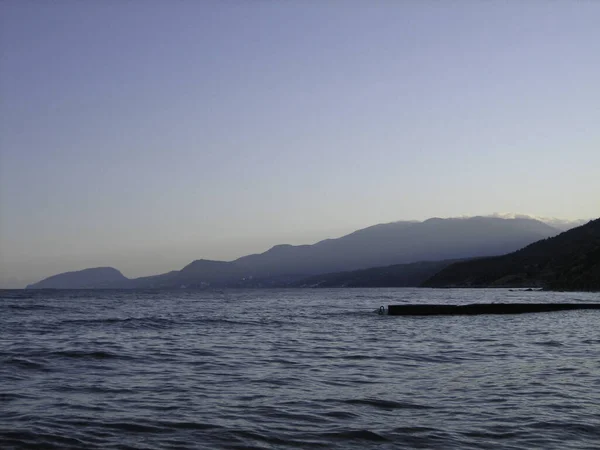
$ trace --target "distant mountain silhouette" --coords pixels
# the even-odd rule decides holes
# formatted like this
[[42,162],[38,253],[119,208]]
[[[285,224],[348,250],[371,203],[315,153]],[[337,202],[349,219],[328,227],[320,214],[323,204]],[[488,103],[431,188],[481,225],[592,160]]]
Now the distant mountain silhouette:
[[457,260],[447,260],[445,261],[421,262],[402,264],[351,271],[316,275],[293,282],[289,283],[288,286],[293,287],[332,288],[346,287],[350,288],[387,287],[417,287],[433,275]]
[[422,285],[429,287],[540,287],[555,290],[585,290],[600,291],[600,219],[596,219],[582,226],[572,229],[554,237],[536,242],[518,251],[502,256],[455,263],[437,273]]
[[97,268],[90,268],[78,271],[68,272],[52,276],[41,281],[27,286],[28,289],[43,289],[47,288],[62,289],[81,289],[92,288],[115,287],[127,287],[130,281],[119,271],[111,267],[101,267]]
[[236,280],[243,280],[245,273],[242,269],[237,267],[235,263],[222,261],[202,260],[193,261],[182,269],[177,271],[173,271],[165,274],[148,277],[139,278],[131,280],[132,287],[153,288],[168,288],[173,287],[182,288],[201,288],[211,286],[235,286]]
[[256,276],[268,276],[286,274],[315,274],[363,269],[372,267],[421,261],[434,261],[482,256],[501,255],[518,249],[537,240],[555,235],[560,231],[536,220],[526,219],[505,219],[485,217],[445,219],[434,218],[421,222],[399,222],[377,225],[363,229],[337,239],[324,240],[313,245],[294,246],[288,245],[276,246],[261,254],[246,256],[238,259],[234,262]]
[[[375,225],[336,239],[327,239],[312,245],[278,245],[263,253],[245,256],[230,262],[219,261],[197,260],[180,270],[159,275],[128,280],[115,279],[114,287],[148,288],[226,286],[235,287],[277,286],[318,274],[351,271],[421,261],[437,261],[506,254],[538,240],[558,234],[558,230],[539,221],[525,218],[506,219],[491,217],[473,217],[445,219],[435,218],[420,222],[410,222],[406,221]],[[73,282],[73,287],[107,287],[109,280],[100,279],[97,286],[86,278],[80,282],[75,274],[60,274]],[[50,278],[30,287],[45,287]],[[61,287],[69,286],[69,282],[61,281]]]

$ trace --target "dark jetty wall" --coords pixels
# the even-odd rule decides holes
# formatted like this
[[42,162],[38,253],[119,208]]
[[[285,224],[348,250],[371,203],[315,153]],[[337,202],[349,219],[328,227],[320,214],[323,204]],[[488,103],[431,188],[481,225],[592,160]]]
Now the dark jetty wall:
[[574,310],[589,309],[600,310],[600,303],[494,303],[490,304],[447,305],[432,304],[434,305],[388,305],[388,315],[422,315],[426,316],[435,315],[470,315],[493,314],[510,314],[533,313]]

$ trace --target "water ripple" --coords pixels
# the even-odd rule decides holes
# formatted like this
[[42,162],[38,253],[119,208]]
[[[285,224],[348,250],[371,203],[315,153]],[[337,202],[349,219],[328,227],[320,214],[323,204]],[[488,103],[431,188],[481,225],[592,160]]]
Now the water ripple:
[[[0,291],[0,449],[199,449],[408,448],[447,449],[598,448],[600,437],[600,341],[597,337],[598,312],[586,311],[504,317],[395,318],[372,313],[383,303],[467,303],[484,301],[568,301],[571,294],[490,290],[341,289],[337,290],[123,291]],[[578,301],[598,301],[598,294],[578,294]]]

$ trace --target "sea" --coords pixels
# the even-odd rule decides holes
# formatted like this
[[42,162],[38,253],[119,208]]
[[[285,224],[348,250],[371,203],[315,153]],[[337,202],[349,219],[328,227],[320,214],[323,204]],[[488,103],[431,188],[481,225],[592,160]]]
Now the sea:
[[401,303],[550,302],[600,302],[600,293],[559,293],[497,289],[357,289],[184,290],[94,290],[0,291],[0,449],[544,449],[600,449],[600,311],[589,310],[509,315],[410,317],[378,315],[378,307]]

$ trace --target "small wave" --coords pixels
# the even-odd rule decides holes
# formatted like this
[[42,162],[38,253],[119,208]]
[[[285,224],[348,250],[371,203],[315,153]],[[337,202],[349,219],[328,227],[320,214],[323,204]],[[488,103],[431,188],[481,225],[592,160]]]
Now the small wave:
[[17,367],[21,369],[30,370],[45,370],[43,371],[49,370],[45,364],[38,362],[22,357],[10,357],[3,360],[3,364],[12,365],[13,367]]
[[301,378],[294,376],[289,376],[284,378],[276,377],[268,377],[251,380],[249,380],[250,383],[259,385],[264,384],[283,387],[290,383],[297,382],[301,381]]
[[129,432],[144,433],[162,433],[168,431],[167,429],[161,426],[150,425],[146,425],[138,423],[130,422],[106,422],[102,423],[103,427],[125,431]]
[[324,423],[324,418],[320,415],[313,414],[311,411],[300,412],[296,410],[285,408],[278,406],[265,405],[252,408],[254,412],[262,417],[268,418],[274,421],[287,424],[299,424],[303,423],[320,424]]
[[358,360],[356,361],[365,360],[381,360],[385,359],[385,357],[365,354],[359,354],[357,355],[347,355],[343,356],[344,361],[345,360]]
[[[251,440],[273,445],[279,445],[288,444],[291,442],[272,435],[271,436],[254,431],[242,430],[231,430],[236,438],[241,438],[246,441]],[[257,448],[253,446],[248,448]]]
[[528,427],[538,430],[560,430],[565,433],[580,437],[583,435],[588,435],[595,438],[600,438],[600,428],[596,425],[586,423],[551,421],[541,421],[528,424]]
[[455,356],[449,356],[443,355],[438,353],[432,356],[428,356],[423,354],[401,354],[399,355],[402,359],[403,362],[421,363],[442,363],[459,364],[460,362],[459,357]]
[[328,417],[339,419],[354,419],[358,417],[356,414],[346,411],[330,411],[322,414]]
[[9,448],[13,446],[16,448],[42,448],[46,449],[78,448],[85,448],[89,447],[85,441],[72,437],[66,437],[58,434],[48,433],[37,433],[30,431],[0,431],[0,443],[3,448]]
[[217,357],[220,355],[217,352],[205,349],[193,349],[188,351],[189,354],[198,357],[198,356],[203,357]]
[[286,321],[282,320],[261,318],[256,320],[240,320],[224,318],[201,318],[195,323],[202,324],[218,325],[220,324],[230,326],[257,326],[264,327],[265,325],[274,326],[278,326],[287,325],[291,323],[290,321]]
[[129,360],[131,358],[126,356],[104,351],[84,351],[66,350],[64,351],[60,351],[52,352],[51,355],[61,357],[71,358],[78,359],[120,359],[124,358]]
[[553,340],[549,340],[547,341],[538,341],[533,343],[536,345],[551,347],[560,347],[564,345],[560,342]]
[[93,326],[101,327],[115,325],[123,328],[130,329],[169,329],[181,324],[181,321],[178,322],[170,319],[159,317],[131,317],[127,318],[108,318],[86,319],[70,319],[61,321],[60,325],[67,326]]
[[132,319],[104,318],[102,319],[74,319],[64,320],[60,323],[65,324],[81,325],[96,324],[108,324],[126,322]]
[[281,358],[271,358],[273,359],[268,359],[268,363],[274,364],[278,364],[295,367],[303,366],[307,366],[301,362],[295,361],[289,359]]
[[574,373],[578,371],[578,368],[572,367],[557,367],[555,370],[560,373]]
[[467,431],[462,433],[462,435],[468,437],[478,439],[490,440],[492,439],[496,440],[500,440],[512,438],[520,436],[520,431],[507,431],[499,432],[484,430],[480,430],[478,431]]
[[434,428],[423,426],[407,426],[405,427],[398,427],[394,429],[393,430],[394,433],[406,433],[411,434],[426,433],[430,433],[439,431],[440,430]]
[[377,442],[385,442],[389,440],[387,438],[375,432],[364,429],[359,430],[349,430],[334,432],[330,432],[321,434],[320,436],[330,439],[341,440],[359,440]]
[[[133,394],[137,393],[135,388],[124,388],[109,386],[93,386],[77,384],[65,384],[67,383],[59,385],[55,390],[61,392],[84,392],[88,394]],[[73,405],[66,404],[65,406],[69,407],[73,407]],[[89,405],[85,405],[86,407]]]
[[10,310],[24,311],[48,310],[62,309],[58,307],[45,304],[10,304],[5,306]]
[[4,392],[0,394],[0,402],[3,403],[7,403],[12,401],[35,398],[30,395],[14,393]]
[[381,409],[389,410],[402,409],[428,409],[432,407],[409,402],[400,402],[388,400],[374,399],[368,399],[356,399],[344,400],[343,402],[347,404],[354,405],[360,405],[369,406]]
[[199,422],[161,422],[158,424],[169,429],[197,430],[211,430],[222,429],[223,427],[219,425],[207,423]]

